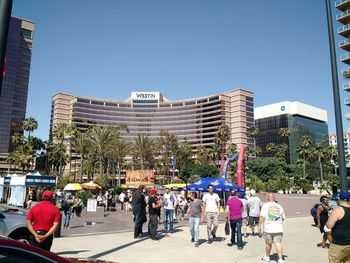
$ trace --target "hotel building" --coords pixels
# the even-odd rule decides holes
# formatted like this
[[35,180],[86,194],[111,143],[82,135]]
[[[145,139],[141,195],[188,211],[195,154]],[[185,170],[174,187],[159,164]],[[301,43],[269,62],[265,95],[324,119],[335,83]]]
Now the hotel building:
[[247,127],[254,126],[253,93],[243,89],[238,89],[204,97],[173,101],[168,99],[159,92],[132,92],[130,97],[126,100],[112,100],[91,98],[62,93],[55,94],[52,98],[52,105],[50,129],[50,137],[52,138],[53,127],[58,123],[64,123],[75,124],[79,130],[83,131],[93,125],[110,126],[117,126],[125,123],[129,129],[129,133],[123,133],[124,138],[131,140],[139,134],[143,134],[153,138],[158,137],[161,130],[165,130],[176,135],[179,142],[187,141],[194,148],[200,145],[209,146],[214,143],[214,137],[219,126],[224,123],[230,127],[231,133],[230,143],[235,143],[239,148],[241,144],[252,145],[252,141],[245,135]]
[[[339,0],[335,2],[335,7],[341,12],[336,15],[336,19],[341,25],[337,30],[338,34],[343,38],[339,43],[339,47],[346,52],[340,56],[340,61],[348,66],[346,68],[342,69],[341,73],[344,78],[343,90],[350,93],[350,81],[349,83],[350,75],[350,66],[349,68],[350,62],[350,0]],[[344,104],[350,107],[350,98],[346,98]],[[346,119],[350,120],[350,113],[346,113]]]
[[0,97],[0,173],[7,173],[9,165],[6,161],[8,154],[12,149],[11,137],[15,132],[23,133],[22,125],[25,118],[30,70],[32,52],[32,48],[34,32],[34,23],[27,20],[15,17],[11,17],[6,50],[6,73],[3,79],[1,96]]
[[[269,143],[280,144],[288,144],[288,150],[286,154],[287,163],[296,163],[298,157],[297,148],[302,137],[307,134],[311,136],[312,142],[313,144],[322,143],[328,143],[328,134],[327,113],[325,110],[298,102],[293,102],[285,101],[283,102],[277,103],[255,108],[254,112],[255,118],[255,126],[259,129],[259,133],[256,139],[256,145],[262,149],[262,156],[273,156],[273,153],[267,151],[266,147]],[[281,128],[288,128],[290,131],[290,136],[286,139],[280,136],[279,132]]]

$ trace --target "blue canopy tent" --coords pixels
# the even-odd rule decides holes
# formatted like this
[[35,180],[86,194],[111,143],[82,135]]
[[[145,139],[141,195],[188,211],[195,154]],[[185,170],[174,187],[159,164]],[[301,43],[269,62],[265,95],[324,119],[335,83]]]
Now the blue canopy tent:
[[233,190],[235,190],[239,192],[244,192],[244,189],[232,183],[221,177],[215,178],[210,177],[208,178],[200,178],[196,180],[196,181],[184,188],[184,190],[201,191],[206,191],[208,187],[208,185],[212,185],[215,192],[229,192]]

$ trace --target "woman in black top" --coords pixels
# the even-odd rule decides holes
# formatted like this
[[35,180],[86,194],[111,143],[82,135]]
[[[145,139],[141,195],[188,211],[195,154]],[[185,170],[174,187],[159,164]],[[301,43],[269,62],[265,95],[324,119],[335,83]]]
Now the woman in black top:
[[321,204],[317,209],[317,216],[316,214],[318,225],[317,223],[317,227],[321,230],[320,231],[323,235],[323,237],[322,242],[317,245],[325,248],[327,239],[331,239],[327,237],[331,235],[327,235],[329,234],[324,231],[324,228],[328,219],[331,208],[329,206],[329,200],[327,196],[322,196],[320,199]]

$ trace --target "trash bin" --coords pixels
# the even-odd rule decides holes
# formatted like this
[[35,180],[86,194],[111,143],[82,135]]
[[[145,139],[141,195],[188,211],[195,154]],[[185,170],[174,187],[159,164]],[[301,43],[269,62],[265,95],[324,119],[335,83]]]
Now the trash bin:
[[58,226],[55,232],[54,233],[54,237],[61,237],[61,229],[63,217],[63,214],[61,210],[60,212],[60,220],[58,224]]

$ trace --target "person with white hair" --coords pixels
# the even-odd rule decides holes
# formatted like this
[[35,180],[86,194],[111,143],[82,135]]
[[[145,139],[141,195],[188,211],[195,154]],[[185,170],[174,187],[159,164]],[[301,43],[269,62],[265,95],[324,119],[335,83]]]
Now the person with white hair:
[[256,196],[256,191],[253,189],[252,188],[250,192],[251,196],[248,201],[249,215],[249,225],[251,229],[251,233],[253,237],[255,234],[255,233],[254,229],[257,224],[258,226],[259,220],[260,210],[262,203],[259,197]]

